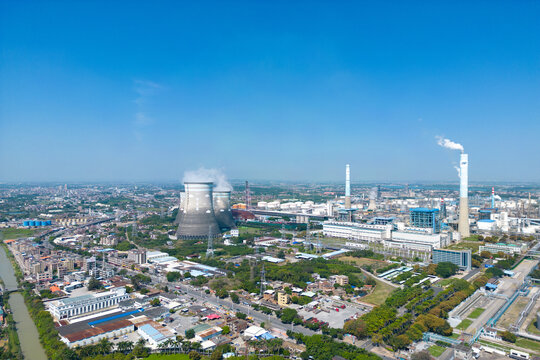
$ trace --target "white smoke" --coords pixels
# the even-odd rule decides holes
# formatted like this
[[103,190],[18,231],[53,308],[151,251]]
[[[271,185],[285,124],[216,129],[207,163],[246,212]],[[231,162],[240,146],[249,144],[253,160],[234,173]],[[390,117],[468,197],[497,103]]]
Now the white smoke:
[[461,178],[461,169],[456,165],[454,165],[454,167],[458,174],[458,177]]
[[207,169],[202,167],[197,170],[192,170],[184,172],[183,182],[214,182],[214,190],[219,191],[232,191],[232,187],[228,181],[226,175],[221,171],[217,169]]
[[460,144],[452,141],[448,139],[444,138],[440,136],[436,136],[437,142],[438,145],[444,147],[448,149],[455,150],[459,150],[462,152],[464,152],[464,147]]

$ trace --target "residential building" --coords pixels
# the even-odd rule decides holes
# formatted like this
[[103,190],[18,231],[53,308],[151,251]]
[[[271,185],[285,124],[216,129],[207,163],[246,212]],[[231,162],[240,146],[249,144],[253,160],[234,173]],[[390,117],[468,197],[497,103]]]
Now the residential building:
[[278,291],[277,294],[277,301],[279,306],[283,307],[287,307],[288,304],[290,299],[289,295],[284,291]]

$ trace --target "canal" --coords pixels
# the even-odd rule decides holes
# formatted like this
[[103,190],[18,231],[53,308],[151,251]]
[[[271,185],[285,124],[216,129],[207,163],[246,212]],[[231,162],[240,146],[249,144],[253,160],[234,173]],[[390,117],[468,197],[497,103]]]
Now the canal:
[[[47,360],[46,354],[39,341],[39,335],[36,327],[31,317],[25,304],[23,296],[18,292],[10,293],[9,303],[16,325],[18,335],[23,355],[25,359],[34,360]],[[4,247],[0,245],[0,275],[8,291],[17,290],[18,287],[15,275],[10,261],[6,254]]]

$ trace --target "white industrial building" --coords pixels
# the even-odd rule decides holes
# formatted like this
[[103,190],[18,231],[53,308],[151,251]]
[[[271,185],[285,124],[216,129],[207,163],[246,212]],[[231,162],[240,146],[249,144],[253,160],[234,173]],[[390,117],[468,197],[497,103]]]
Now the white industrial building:
[[433,233],[432,229],[421,228],[405,227],[403,223],[398,224],[398,230],[393,230],[393,224],[379,225],[373,225],[358,223],[346,222],[328,221],[323,223],[323,232],[325,236],[330,237],[343,238],[360,242],[376,242],[382,244],[386,247],[427,252],[444,247],[450,244],[451,238],[449,234],[441,233]]
[[119,287],[103,293],[89,294],[71,298],[67,298],[53,301],[48,304],[49,310],[57,320],[68,319],[74,317],[117,306],[122,301],[129,299],[129,296],[126,292],[125,288]]
[[327,221],[323,223],[323,232],[324,236],[329,237],[343,238],[353,240],[372,242],[382,242],[383,240],[391,238],[391,233],[392,225],[389,224],[385,225],[371,225],[359,223],[331,221]]
[[500,252],[507,254],[519,254],[525,252],[527,249],[527,245],[525,244],[518,245],[501,243],[497,243],[495,244],[487,244],[479,247],[479,252],[486,251],[496,254]]

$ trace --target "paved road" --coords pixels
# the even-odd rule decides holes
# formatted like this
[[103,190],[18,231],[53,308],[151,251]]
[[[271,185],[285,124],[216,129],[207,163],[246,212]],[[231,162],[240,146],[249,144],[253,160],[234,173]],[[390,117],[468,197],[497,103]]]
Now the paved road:
[[[318,333],[304,327],[291,324],[284,324],[274,315],[267,315],[261,312],[255,310],[249,306],[241,304],[236,304],[229,300],[225,299],[220,299],[210,294],[206,294],[203,290],[197,289],[190,285],[186,285],[181,283],[174,283],[168,282],[164,276],[148,275],[151,277],[153,285],[166,284],[170,287],[179,286],[187,295],[209,304],[237,312],[242,312],[250,316],[255,320],[259,322],[264,322],[272,327],[285,331],[290,330],[307,335],[313,335]],[[129,270],[128,271],[132,276],[138,273],[130,270]]]

